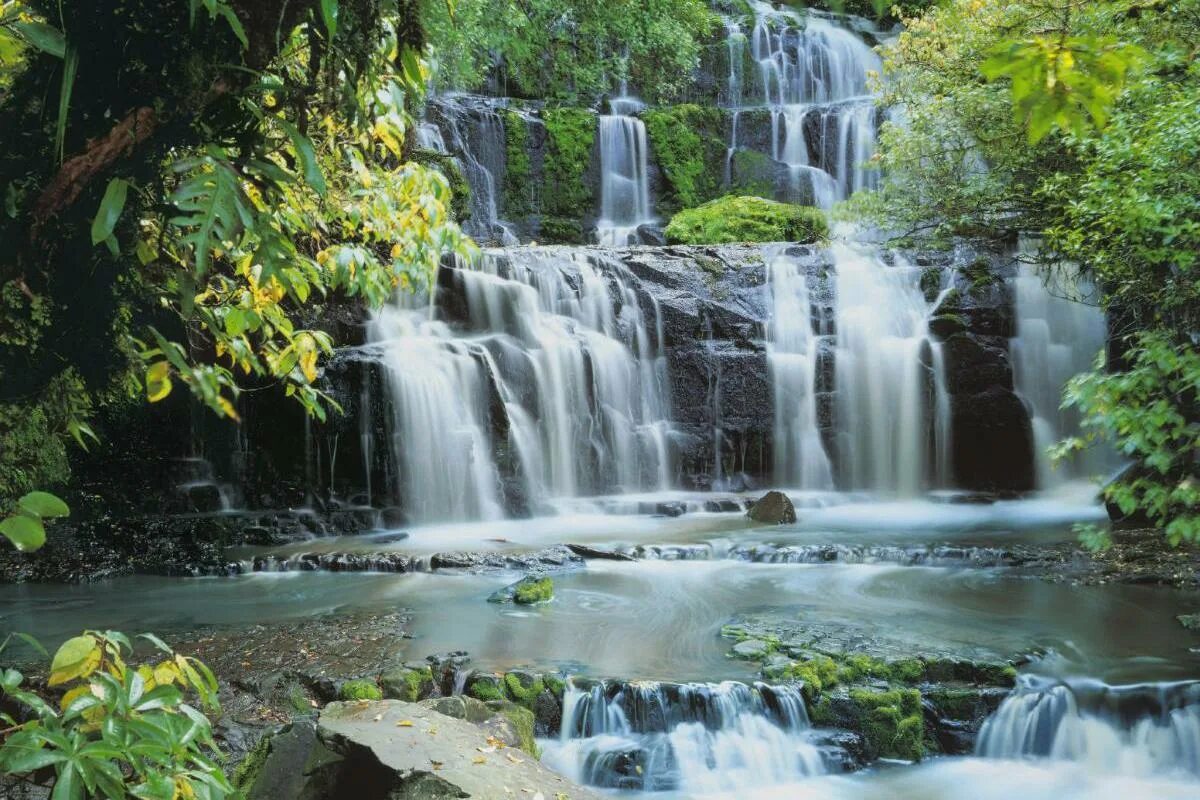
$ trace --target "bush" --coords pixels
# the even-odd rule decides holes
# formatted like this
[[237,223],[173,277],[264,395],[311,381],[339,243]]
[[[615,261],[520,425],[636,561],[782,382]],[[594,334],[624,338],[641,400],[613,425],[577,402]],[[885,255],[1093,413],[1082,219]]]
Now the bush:
[[679,244],[715,244],[745,242],[772,242],[779,241],[812,243],[827,236],[827,224],[823,212],[815,208],[793,205],[756,197],[727,196],[710,202],[693,209],[684,210],[674,216],[665,231],[668,242]]
[[23,687],[24,675],[12,668],[0,672],[0,693],[21,708],[20,719],[0,713],[6,729],[0,749],[0,774],[27,777],[47,768],[54,769],[53,798],[157,798],[192,797],[219,800],[235,794],[219,763],[223,758],[214,741],[209,720],[201,711],[184,701],[189,694],[197,697],[202,708],[218,711],[216,679],[200,660],[177,654],[150,633],[142,636],[165,654],[159,663],[133,666],[125,660],[133,652],[129,638],[118,632],[88,631],[63,643],[51,661],[47,692],[40,694]]

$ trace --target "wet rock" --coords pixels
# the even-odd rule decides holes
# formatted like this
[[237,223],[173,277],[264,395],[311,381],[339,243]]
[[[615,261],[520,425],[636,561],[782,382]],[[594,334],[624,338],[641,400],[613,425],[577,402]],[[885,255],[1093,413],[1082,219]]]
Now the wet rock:
[[1187,630],[1200,632],[1200,612],[1196,613],[1179,615],[1175,619]]
[[380,676],[379,683],[384,698],[415,702],[433,695],[435,685],[430,667],[423,665],[405,665],[389,670]]
[[313,799],[352,798],[400,800],[430,800],[434,798],[471,797],[486,798],[502,796],[497,787],[518,787],[531,798],[539,793],[546,798],[565,795],[575,800],[600,800],[597,795],[545,769],[531,756],[500,751],[481,752],[489,749],[488,731],[470,722],[449,717],[421,705],[388,700],[371,703],[333,703],[320,714],[317,730],[318,740],[339,759],[309,773],[309,780],[327,790]]
[[750,519],[763,524],[788,524],[795,523],[797,519],[794,506],[789,498],[780,491],[769,491],[753,504],[747,514]]
[[566,547],[570,549],[575,554],[585,559],[611,560],[622,561],[632,561],[636,560],[632,556],[618,551],[579,544],[567,544]]
[[530,605],[547,602],[553,597],[553,582],[551,578],[544,576],[527,576],[515,583],[496,591],[488,597],[488,602],[497,603],[514,603],[522,605]]
[[755,639],[751,639],[739,642],[732,648],[732,653],[739,658],[750,660],[759,660],[765,657],[771,650],[771,645],[766,641]]
[[475,723],[482,723],[492,718],[495,712],[482,701],[466,695],[457,695],[452,697],[432,698],[421,701],[421,705],[453,718]]
[[561,731],[563,707],[560,697],[550,689],[544,689],[534,700],[532,709],[535,720],[535,735],[540,736],[555,736]]

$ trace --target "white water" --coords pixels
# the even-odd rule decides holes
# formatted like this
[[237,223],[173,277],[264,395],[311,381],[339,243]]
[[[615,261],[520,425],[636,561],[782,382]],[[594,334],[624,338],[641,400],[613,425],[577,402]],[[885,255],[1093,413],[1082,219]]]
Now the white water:
[[834,335],[818,335],[825,327],[814,309],[803,265],[780,248],[765,251],[770,277],[772,315],[767,334],[776,410],[774,434],[776,481],[782,485],[818,490],[832,488],[835,472],[819,431],[816,400],[817,370],[822,339],[834,348],[834,384],[836,388],[836,482],[841,489],[862,489],[911,496],[929,487],[947,487],[950,479],[950,405],[945,383],[940,344],[929,335],[928,321],[940,298],[927,302],[920,286],[920,270],[897,255],[889,266],[876,249],[860,245],[836,244],[831,248],[834,259]]
[[454,270],[453,279],[461,282],[469,319],[453,327],[432,317],[435,308],[401,297],[375,317],[370,339],[380,345],[388,372],[394,409],[393,449],[399,469],[399,495],[413,520],[493,519],[505,513],[504,485],[514,486],[531,507],[558,496],[667,488],[670,473],[668,387],[657,308],[643,309],[620,262],[578,251],[510,251],[486,253],[478,270]]
[[600,683],[585,691],[569,684],[564,695],[562,728],[559,739],[542,741],[545,763],[577,782],[607,788],[702,793],[749,789],[788,782],[825,772],[819,751],[808,739],[810,725],[798,687],[753,685],[729,681],[718,684],[662,684],[651,682],[610,685]]
[[1050,446],[1066,437],[1078,434],[1078,415],[1073,410],[1061,408],[1062,392],[1070,378],[1091,368],[1096,357],[1105,347],[1107,328],[1104,314],[1097,304],[1095,290],[1075,275],[1049,271],[1033,262],[1029,247],[1024,250],[1015,284],[1016,336],[1010,340],[1015,388],[1030,412],[1034,438],[1037,487],[1045,488],[1075,477],[1096,477],[1112,464],[1102,448],[1091,448],[1067,463],[1057,466],[1052,465],[1048,453]]
[[[875,151],[877,124],[874,97],[868,87],[868,75],[881,69],[881,59],[856,35],[818,16],[777,9],[765,2],[750,2],[756,21],[750,37],[751,54],[758,67],[755,103],[772,109],[772,158],[788,167],[788,184],[784,199],[828,208],[852,192],[877,185],[879,172],[868,164]],[[742,105],[744,92],[741,88],[740,51],[734,40],[742,34],[736,25],[727,25],[730,60],[729,86],[739,86],[736,98],[731,90],[727,101],[732,105]],[[736,138],[729,147],[737,148]]]
[[610,113],[599,117],[600,166],[601,170],[601,208],[597,228],[598,243],[609,246],[622,246],[639,243],[638,227],[655,222],[650,201],[648,160],[649,144],[644,123],[633,115],[644,107],[638,100],[627,97],[618,97],[610,101]]

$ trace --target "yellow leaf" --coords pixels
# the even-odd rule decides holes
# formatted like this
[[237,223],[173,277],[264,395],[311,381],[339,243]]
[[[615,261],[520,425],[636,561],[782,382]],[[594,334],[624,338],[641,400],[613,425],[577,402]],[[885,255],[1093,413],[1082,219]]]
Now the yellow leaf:
[[236,421],[240,419],[233,404],[226,398],[221,396],[216,399],[224,415]]
[[401,720],[396,723],[397,727],[413,727],[414,723],[410,720]]
[[148,400],[153,403],[160,401],[168,396],[172,389],[172,382],[170,378],[170,364],[166,361],[159,361],[149,367],[146,373],[145,380]]
[[80,685],[66,692],[60,702],[60,710],[65,711],[70,704],[76,699],[80,697],[91,693],[89,685]]
[[182,678],[178,669],[172,662],[164,661],[153,668],[153,676],[154,680],[157,685],[169,685]]
[[89,675],[100,665],[102,654],[101,648],[94,637],[85,634],[68,640],[57,651],[52,662],[48,685],[53,686],[60,685],[69,681]]
[[486,764],[487,762],[486,758],[482,756],[476,756],[472,761],[473,764],[479,765]]
[[149,665],[142,665],[137,668],[137,673],[142,677],[146,691],[150,691],[158,685],[154,671]]

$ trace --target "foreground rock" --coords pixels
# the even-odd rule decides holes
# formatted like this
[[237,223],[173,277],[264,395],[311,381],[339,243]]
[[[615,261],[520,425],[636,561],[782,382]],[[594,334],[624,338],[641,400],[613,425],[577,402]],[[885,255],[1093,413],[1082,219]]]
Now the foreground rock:
[[750,519],[763,524],[791,524],[797,521],[795,509],[790,499],[780,491],[769,491],[753,504],[747,514]]
[[249,786],[248,797],[312,800],[351,798],[358,800],[431,800],[435,798],[477,798],[484,800],[518,797],[568,798],[572,800],[599,800],[599,795],[575,785],[547,769],[527,753],[507,747],[487,727],[443,714],[426,705],[387,700],[375,702],[330,703],[322,712],[316,724],[298,723],[285,735],[276,738]]

